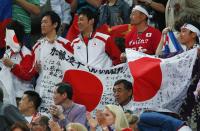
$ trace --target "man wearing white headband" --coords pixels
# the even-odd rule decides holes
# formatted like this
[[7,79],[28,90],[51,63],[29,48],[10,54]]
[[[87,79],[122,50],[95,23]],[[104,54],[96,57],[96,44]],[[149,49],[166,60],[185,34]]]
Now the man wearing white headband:
[[[200,119],[199,112],[200,108],[199,104],[200,98],[200,91],[197,87],[198,81],[200,84],[200,57],[197,57],[195,64],[193,67],[191,79],[192,81],[188,88],[187,93],[187,94],[183,100],[183,102],[179,110],[180,111],[179,114],[182,119],[187,122],[192,129],[192,130],[197,131],[199,131],[200,129]],[[184,19],[187,21],[191,21],[189,22],[185,22],[181,28],[180,27],[180,31],[179,42],[186,46],[186,50],[189,50],[194,48],[199,47],[200,26],[199,22],[193,21],[192,21],[189,19]],[[157,55],[163,58],[166,58],[174,56],[180,53],[182,53],[182,51],[172,52],[166,55],[162,52],[162,48],[164,44],[165,40],[164,39],[168,32],[168,31],[172,30],[168,27],[162,31],[162,37],[159,46],[157,50]],[[198,50],[198,54],[200,54],[200,50]]]
[[195,47],[199,45],[200,37],[200,31],[198,25],[197,26],[194,22],[193,24],[191,23],[186,23],[181,27],[180,38],[181,43],[185,45],[187,49],[190,49]]
[[131,48],[131,49],[146,53],[147,54],[149,54],[154,55],[157,47],[159,43],[161,36],[161,34],[159,30],[154,28],[154,27],[149,26],[147,22],[150,16],[146,9],[143,6],[137,5],[132,9],[132,12],[130,16],[131,21],[131,25],[133,25],[132,31],[128,33],[125,39],[126,48]]

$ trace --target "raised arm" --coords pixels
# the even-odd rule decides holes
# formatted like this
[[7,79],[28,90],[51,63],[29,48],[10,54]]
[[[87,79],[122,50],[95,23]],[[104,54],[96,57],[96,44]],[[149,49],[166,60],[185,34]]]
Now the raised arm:
[[31,3],[25,0],[15,0],[17,4],[24,8],[25,10],[32,14],[39,15],[40,14],[40,10],[39,6]]
[[168,28],[163,29],[161,39],[157,48],[156,51],[155,55],[159,56],[162,55],[162,50],[165,40],[165,38],[168,32],[171,30],[170,27],[166,27]]

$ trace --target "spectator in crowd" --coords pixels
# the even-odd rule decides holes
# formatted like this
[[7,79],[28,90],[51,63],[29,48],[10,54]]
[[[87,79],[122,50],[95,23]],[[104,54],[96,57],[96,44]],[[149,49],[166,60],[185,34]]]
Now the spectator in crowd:
[[54,92],[54,97],[53,95],[55,105],[52,105],[49,110],[52,116],[54,121],[58,122],[61,128],[65,128],[65,126],[69,124],[71,122],[76,122],[80,123],[84,125],[86,125],[86,107],[83,105],[78,104],[73,102],[72,98],[73,96],[73,91],[72,86],[66,83],[58,83],[60,84],[56,84],[56,88]]
[[3,131],[10,131],[10,127],[16,122],[18,121],[21,122],[27,123],[27,122],[24,117],[20,114],[18,110],[15,106],[8,104],[4,104],[3,101],[4,94],[2,89],[0,86],[0,124],[1,122],[0,130]]
[[30,130],[26,124],[27,123],[17,122],[13,124],[11,128],[11,131],[30,131]]
[[115,44],[110,36],[99,32],[95,32],[95,28],[97,20],[97,16],[88,8],[84,8],[79,12],[78,24],[80,32],[81,32],[77,38],[73,40],[72,44],[74,57],[81,62],[85,63],[91,66],[100,68],[111,67],[112,65],[116,65],[120,63],[120,55],[121,53]]
[[121,80],[116,81],[114,84],[113,90],[115,99],[117,102],[123,109],[125,111],[129,110],[134,111],[135,109],[133,107],[133,103],[132,96],[133,90],[132,83],[124,79],[119,79]]
[[179,20],[182,17],[188,15],[194,14],[199,15],[200,13],[200,9],[199,11],[200,5],[200,1],[198,0],[168,0],[166,7],[166,11],[165,15],[166,19],[166,26],[171,28],[174,29],[175,22]]
[[148,13],[152,16],[149,19],[150,24],[149,22],[149,24],[155,27],[156,28],[157,28],[161,31],[166,27],[165,22],[165,8],[168,0],[160,0],[162,1],[158,0],[136,0],[137,2],[137,4],[141,4],[147,7],[150,13]]
[[[31,68],[31,65],[28,65],[29,64],[25,63],[31,59],[31,51],[25,46],[24,45],[23,38],[25,34],[23,25],[16,21],[13,21],[7,25],[6,30],[6,42],[10,44],[10,43],[14,45],[15,45],[15,43],[11,43],[12,38],[14,35],[14,34],[16,35],[16,39],[15,41],[20,45],[18,48],[19,50],[12,49],[12,47],[9,48],[11,49],[6,50],[6,53],[4,54],[4,58],[3,58],[5,66],[12,69],[15,65],[15,64],[27,64],[27,65],[25,68]],[[13,86],[14,86],[17,103],[17,106],[20,99],[21,99],[24,92],[24,91],[29,90],[30,90],[34,87],[33,86],[30,81],[25,81],[18,78],[14,74],[12,75],[13,79]],[[10,56],[6,56],[9,55],[10,53]]]
[[[200,118],[198,114],[198,110],[200,109],[199,102],[198,104],[199,99],[198,95],[199,95],[197,88],[197,85],[200,78],[200,71],[199,73],[200,67],[199,69],[200,65],[199,55],[198,54],[197,59],[193,68],[192,76],[192,80],[187,92],[187,95],[182,104],[180,110],[180,115],[184,121],[185,120],[190,125],[193,130],[199,130],[200,128]],[[186,50],[188,50],[199,47],[199,43],[200,25],[199,23],[190,19],[185,19],[185,23],[181,26],[180,30],[180,34],[179,39],[182,44],[186,46]],[[165,29],[164,28],[163,33],[160,43],[156,52],[158,52],[156,54],[161,56],[165,58],[170,56],[170,57],[179,53],[181,52],[174,52],[166,56],[167,55],[163,55],[162,50],[162,49],[164,42],[164,37],[166,34],[170,29],[169,27]],[[197,93],[193,93],[197,90],[198,92]],[[191,17],[186,17],[189,18]]]
[[131,18],[131,23],[133,26],[132,31],[127,34],[125,38],[125,42],[126,48],[130,48],[134,50],[142,52],[147,54],[154,55],[160,40],[161,35],[160,31],[148,25],[147,22],[149,17],[149,13],[147,11],[143,6],[138,5],[133,8],[130,18]]
[[[71,8],[69,3],[68,3],[64,0],[51,0],[50,3],[52,5],[50,5],[53,11],[55,12],[60,16],[61,20],[61,25],[59,30],[59,34],[61,34],[63,36],[66,31],[66,30],[69,26],[72,19],[71,14]],[[47,0],[40,0],[40,6],[44,6],[45,3],[46,5]]]
[[108,131],[113,130],[120,131],[125,128],[127,128],[129,127],[128,122],[124,113],[121,107],[116,105],[106,105],[103,111],[98,110],[96,114],[97,120],[93,119],[91,115],[88,112],[87,116],[87,119],[89,123],[91,131],[95,131],[95,129],[98,123],[100,125],[103,131]]
[[13,1],[12,12],[12,20],[15,20],[21,23],[24,27],[25,34],[24,41],[25,45],[29,48],[31,49],[30,45],[29,44],[30,39],[31,25],[31,19],[30,15],[33,14],[38,15],[40,14],[39,1],[39,0],[15,0]]
[[24,115],[25,119],[30,123],[41,114],[38,113],[38,108],[40,105],[42,100],[37,92],[33,91],[25,91],[23,96],[20,102],[19,103],[19,107],[18,107],[20,112]]
[[[6,59],[8,60],[3,62],[9,67],[13,67],[10,71],[19,78],[24,80],[29,81],[34,77],[38,75],[39,75],[36,84],[35,91],[39,93],[39,95],[43,98],[49,97],[50,98],[52,103],[53,103],[53,99],[51,96],[53,95],[53,88],[49,89],[52,90],[50,93],[48,89],[48,91],[43,88],[42,87],[41,82],[46,78],[42,77],[45,75],[41,72],[45,70],[43,67],[47,66],[49,64],[48,60],[54,58],[54,57],[51,53],[51,52],[56,50],[57,48],[65,53],[66,49],[67,49],[66,44],[71,44],[67,40],[61,37],[57,37],[57,33],[60,27],[60,19],[58,15],[54,12],[52,11],[48,11],[43,15],[41,23],[41,30],[44,37],[38,40],[38,41],[33,48],[33,50],[31,54],[31,59],[30,59],[23,63],[17,64],[16,64],[9,59]],[[51,64],[51,66],[56,67],[59,72],[61,77],[65,70],[62,68],[61,70],[61,66],[56,65],[56,62]],[[40,108],[41,113],[42,112],[47,112],[49,104],[44,106],[46,107]],[[42,104],[45,104],[46,102],[47,101],[43,100]],[[58,62],[61,62],[61,59],[57,59]],[[52,87],[55,85],[53,84],[50,86]],[[41,94],[45,92],[46,90],[45,94]],[[31,67],[32,68],[27,68],[27,67]]]
[[67,32],[66,39],[67,39],[71,42],[75,39],[80,32],[78,26],[78,14],[82,9],[83,8],[89,8],[95,13],[99,12],[98,11],[98,7],[99,8],[101,4],[101,0],[72,0],[71,5],[71,12],[74,13],[74,18],[72,24],[69,29],[68,34]]
[[[185,22],[180,29],[180,33],[179,40],[181,43],[182,44],[186,46],[186,50],[192,49],[196,47],[199,47],[199,26],[198,28],[199,24],[198,23],[194,21],[186,20]],[[158,56],[163,54],[162,49],[164,45],[165,41],[165,38],[168,32],[172,30],[170,29],[172,28],[168,27],[166,28],[162,31],[162,35],[161,40],[158,47],[156,51],[156,55],[158,55]],[[164,56],[162,57],[166,57],[168,56]],[[174,53],[176,53],[175,51]],[[179,51],[178,53],[180,53]]]
[[137,115],[133,115],[132,111],[129,110],[125,112],[125,114],[129,124],[129,129],[130,127],[133,131],[137,131],[138,130],[137,125],[139,121],[139,117]]
[[30,126],[31,126],[30,130],[31,128],[31,131],[51,131],[48,125],[49,121],[49,118],[46,116],[42,116],[42,115],[38,117],[33,121],[32,121]]
[[[162,113],[151,111],[153,112],[143,112],[140,110],[136,111],[136,109],[133,109],[133,101],[131,101],[132,99],[132,84],[126,80],[119,80],[115,82],[113,89],[114,95],[116,100],[122,107],[126,112],[130,112],[135,115],[134,116],[137,120],[137,115],[142,121],[138,123],[139,127],[139,130],[143,131],[154,130],[156,131],[157,130],[167,129],[167,131],[178,129],[184,125],[184,122],[178,119],[171,116],[170,117],[170,113],[160,112]],[[132,123],[136,131],[137,127],[137,123]],[[125,105],[122,104],[125,103],[129,103]],[[185,127],[183,128],[187,128],[189,127]],[[160,120],[162,119],[163,121]],[[130,120],[129,118],[128,120]]]
[[108,0],[104,5],[100,6],[100,10],[99,23],[101,25],[106,23],[107,24],[110,26],[112,26],[124,24],[128,24],[130,22],[129,11],[130,13],[130,8],[128,4],[123,0]]

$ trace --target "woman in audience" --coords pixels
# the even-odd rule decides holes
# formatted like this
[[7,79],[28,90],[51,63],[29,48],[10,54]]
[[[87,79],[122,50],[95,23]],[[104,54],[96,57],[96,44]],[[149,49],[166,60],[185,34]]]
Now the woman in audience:
[[112,131],[110,130],[120,131],[125,128],[127,128],[129,127],[128,122],[122,108],[120,106],[112,105],[106,105],[104,110],[103,111],[99,111],[99,109],[96,114],[96,120],[92,118],[90,114],[88,112],[87,117],[87,119],[89,123],[91,131],[95,131],[98,123],[99,125],[103,131]]
[[83,125],[79,123],[71,123],[66,126],[66,131],[88,131],[86,127]]

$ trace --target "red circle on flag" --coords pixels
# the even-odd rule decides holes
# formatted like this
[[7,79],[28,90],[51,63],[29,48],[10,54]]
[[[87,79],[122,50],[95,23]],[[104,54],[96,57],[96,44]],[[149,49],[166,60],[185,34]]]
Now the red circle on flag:
[[65,73],[63,80],[63,82],[67,82],[71,84],[72,85],[74,94],[73,95],[73,101],[80,104],[85,105],[88,111],[90,111],[94,110],[99,103],[100,102],[103,90],[103,86],[100,80],[94,75],[88,72],[80,70],[67,70]]
[[13,40],[15,44],[19,44],[18,40],[15,34],[13,37]]
[[134,101],[136,101],[140,102],[148,100],[154,97],[157,93],[161,86],[162,78],[162,74],[160,66],[161,59],[150,58],[148,57],[144,57],[137,60],[129,62],[129,67],[134,79],[133,90],[133,97]]

